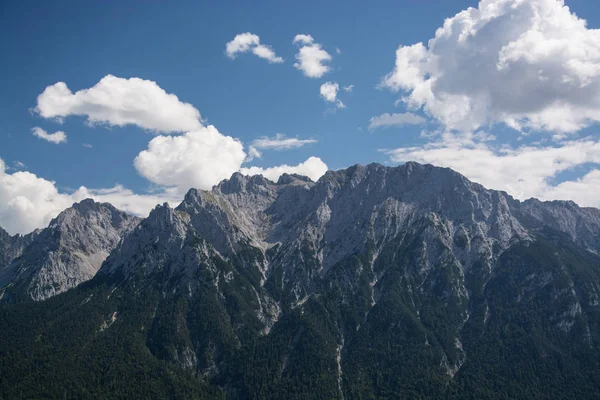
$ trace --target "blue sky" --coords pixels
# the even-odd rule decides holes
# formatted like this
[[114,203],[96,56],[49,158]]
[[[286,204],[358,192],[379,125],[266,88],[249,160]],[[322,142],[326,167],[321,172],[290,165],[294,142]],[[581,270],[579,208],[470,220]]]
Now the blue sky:
[[[137,127],[116,128],[86,127],[78,117],[69,118],[62,127],[30,114],[29,110],[46,86],[63,81],[74,91],[92,86],[107,74],[123,77],[138,77],[155,81],[165,90],[194,105],[208,121],[224,133],[248,142],[259,136],[272,136],[278,132],[293,136],[318,138],[319,143],[292,153],[271,152],[260,164],[303,161],[309,155],[327,156],[327,163],[333,168],[384,160],[376,146],[394,146],[399,143],[393,132],[374,135],[359,131],[373,115],[394,111],[395,94],[375,89],[381,77],[390,71],[397,46],[427,39],[445,17],[475,2],[433,1],[426,5],[416,1],[382,2],[378,8],[343,2],[263,2],[258,6],[250,6],[245,2],[181,2],[175,7],[166,7],[160,1],[79,2],[37,2],[19,1],[4,5],[0,37],[2,54],[8,55],[3,63],[1,107],[1,156],[6,162],[22,161],[34,172],[56,181],[60,187],[75,188],[81,185],[104,187],[118,182],[137,190],[144,190],[149,184],[132,168],[132,160],[152,137]],[[343,52],[332,63],[334,71],[321,79],[308,79],[292,67],[296,47],[291,44],[294,35],[305,32],[311,34],[333,55],[337,47]],[[242,32],[254,32],[286,59],[284,65],[271,64],[245,53],[233,62],[224,55],[225,44]],[[320,85],[329,79],[354,87],[353,95],[345,97],[348,109],[338,113],[326,113],[328,107],[318,96]],[[34,125],[53,131],[60,128],[69,135],[69,145],[53,148],[29,134]],[[93,149],[82,151],[81,143],[93,144]],[[104,164],[102,169],[93,168],[98,163]]]
[[[514,100],[499,90],[489,92],[490,105],[476,122],[447,111],[448,105],[435,102],[449,92],[470,96],[469,114],[477,114],[478,94],[494,85],[494,75],[478,74],[485,68],[480,50],[493,47],[479,30],[467,46],[442,42],[426,56],[449,57],[444,51],[464,54],[464,58],[446,58],[458,66],[454,71],[438,65],[435,72],[427,71],[422,77],[438,76],[439,87],[432,92],[436,99],[411,103],[407,99],[419,86],[408,80],[405,69],[395,70],[397,48],[431,40],[445,20],[470,7],[486,8],[475,1],[379,1],[375,4],[349,1],[261,2],[170,2],[128,0],[116,2],[90,1],[13,1],[0,4],[0,88],[0,158],[4,164],[5,191],[0,176],[0,200],[11,204],[0,208],[0,224],[14,233],[42,226],[66,204],[82,197],[72,194],[82,186],[90,190],[86,194],[118,203],[122,208],[143,214],[151,202],[164,198],[175,202],[185,187],[204,182],[196,170],[176,177],[178,188],[168,186],[171,171],[163,171],[153,178],[133,161],[159,133],[132,123],[122,127],[110,122],[90,125],[87,115],[63,115],[61,123],[36,109],[38,96],[55,83],[64,81],[72,93],[93,87],[107,75],[150,81],[199,111],[204,126],[214,125],[220,134],[241,140],[246,156],[253,141],[263,136],[275,140],[278,133],[290,138],[315,141],[292,149],[262,149],[262,156],[243,163],[242,168],[297,165],[315,156],[332,169],[373,162],[395,165],[409,159],[448,166],[489,187],[515,192],[516,197],[569,198],[594,206],[600,205],[600,199],[588,195],[595,192],[598,153],[586,150],[598,143],[596,105],[569,109],[570,126],[552,121],[543,112],[557,115],[558,105],[579,97],[577,90],[549,85],[556,76],[538,76],[535,85],[520,83],[517,87],[534,87],[527,93],[510,92],[519,108],[530,111],[520,114],[501,103]],[[600,27],[600,12],[591,1],[576,0],[565,2],[577,16],[565,11],[558,0],[526,0],[531,5],[510,13],[523,17],[522,32],[532,31],[530,9],[554,4],[561,26],[543,28],[537,49],[544,49],[536,60],[525,56],[538,53],[523,39],[524,52],[513,51],[507,69],[523,61],[529,69],[554,71],[579,60],[579,54],[568,55],[554,66],[545,56],[553,35],[573,34],[585,54],[599,49],[590,38],[597,37],[593,29]],[[310,78],[294,66],[300,45],[291,43],[297,34],[309,34],[331,56],[330,71],[320,77]],[[225,54],[226,44],[246,31],[260,37],[284,62],[274,64],[247,51],[232,59]],[[505,158],[507,150],[536,166],[569,164],[523,178],[523,188],[512,170],[498,176],[497,168],[513,163]],[[388,113],[423,117],[422,123],[369,129],[370,119]],[[155,196],[134,205],[136,198],[102,197],[103,190],[118,184],[136,194]],[[337,97],[346,108],[340,108],[320,96],[320,86],[327,82],[339,84]],[[64,131],[68,141],[56,144],[32,135],[35,126],[49,133]],[[594,105],[599,72],[585,73],[590,96],[581,100]],[[494,35],[505,26],[499,14],[488,24]],[[579,18],[587,19],[587,28],[562,28]],[[13,187],[33,178],[40,180],[20,192]],[[593,67],[600,66],[600,55],[584,60]],[[540,99],[557,96],[555,105],[542,104]],[[160,168],[176,170],[182,166],[165,163]],[[36,183],[51,191],[39,190],[41,198],[36,198]],[[518,126],[507,127],[507,120],[514,117]],[[178,138],[184,131],[161,133]],[[518,4],[520,0],[496,0],[500,3]],[[575,155],[556,156],[554,149]],[[479,61],[483,68],[469,71]],[[34,217],[28,216],[34,208],[40,212]],[[56,193],[44,183],[53,182]],[[353,84],[351,93],[341,89]],[[210,182],[227,177],[211,176]],[[490,154],[497,164],[487,163]],[[218,146],[210,151],[219,154]],[[456,72],[467,71],[466,77]]]

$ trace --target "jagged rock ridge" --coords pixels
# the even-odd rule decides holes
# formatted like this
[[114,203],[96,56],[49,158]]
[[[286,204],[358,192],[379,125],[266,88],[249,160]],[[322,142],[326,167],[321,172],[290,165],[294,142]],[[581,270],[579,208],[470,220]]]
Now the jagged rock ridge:
[[21,235],[17,234],[12,236],[8,234],[5,230],[0,227],[0,270],[11,263],[15,259],[19,257],[22,253],[24,248],[28,245],[39,232],[38,230],[35,231],[26,235]]
[[[156,208],[138,230],[151,232],[151,240],[171,229],[167,243],[177,237],[182,241],[190,232],[202,238],[223,257],[232,257],[241,246],[251,245],[263,253],[264,263],[259,266],[265,280],[278,268],[284,268],[282,279],[287,282],[287,275],[292,274],[297,278],[306,272],[300,264],[306,260],[283,262],[291,254],[296,254],[303,248],[308,248],[315,259],[316,277],[322,276],[333,266],[347,256],[364,252],[370,245],[374,263],[385,245],[404,236],[420,224],[430,225],[424,231],[431,236],[428,240],[438,239],[451,251],[464,271],[476,262],[490,263],[516,241],[532,241],[532,232],[540,227],[549,226],[567,234],[575,241],[592,252],[600,252],[600,210],[580,208],[572,202],[542,202],[533,199],[522,203],[503,192],[489,190],[468,180],[452,170],[409,162],[401,167],[391,168],[379,165],[357,166],[342,171],[330,171],[316,183],[304,177],[283,175],[276,184],[260,176],[247,177],[237,173],[209,191],[190,190],[181,204],[172,211],[167,204]],[[105,273],[118,269],[140,248],[124,250],[134,242],[139,247],[141,240],[135,234],[116,252],[103,269]],[[305,283],[294,282],[298,289],[294,301],[308,294],[311,279]],[[431,265],[435,260],[423,259],[424,265]],[[426,257],[439,257],[429,252]],[[268,262],[267,258],[278,260]]]
[[139,223],[140,219],[118,210],[108,203],[98,203],[90,199],[86,199],[65,210],[52,220],[47,228],[24,237],[13,237],[13,241],[19,241],[18,250],[8,254],[7,260],[9,264],[0,271],[0,285],[4,301],[14,301],[18,298],[23,299],[43,300],[72,288],[94,276],[103,262],[124,235],[131,230]]

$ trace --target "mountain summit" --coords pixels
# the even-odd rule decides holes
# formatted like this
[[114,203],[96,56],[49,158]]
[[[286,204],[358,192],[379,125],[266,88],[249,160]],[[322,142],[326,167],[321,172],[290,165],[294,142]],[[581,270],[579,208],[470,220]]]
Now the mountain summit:
[[140,219],[118,210],[108,203],[99,203],[87,198],[62,212],[45,229],[23,237],[16,235],[7,243],[18,243],[12,245],[16,250],[4,253],[4,266],[0,264],[0,292],[4,301],[43,300],[72,288],[92,278],[96,273],[105,259],[124,235],[138,224]]

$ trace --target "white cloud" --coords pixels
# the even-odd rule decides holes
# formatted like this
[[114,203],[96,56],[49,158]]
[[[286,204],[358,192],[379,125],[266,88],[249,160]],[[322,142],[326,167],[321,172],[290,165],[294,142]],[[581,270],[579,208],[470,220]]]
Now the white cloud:
[[294,65],[294,67],[303,72],[305,76],[312,78],[319,78],[331,70],[330,66],[325,64],[332,60],[332,56],[322,48],[321,44],[315,42],[311,35],[299,34],[294,37],[293,43],[301,46],[295,57],[297,61]]
[[152,81],[138,78],[126,79],[108,75],[98,82],[95,86],[72,93],[64,82],[59,82],[46,88],[43,93],[38,96],[36,110],[43,118],[62,118],[74,115],[86,116],[89,124],[106,124],[112,126],[136,125],[147,130],[165,133],[190,131],[201,128],[201,117],[199,111],[189,103],[181,102],[176,95],[168,93]]
[[594,169],[582,177],[574,181],[567,181],[559,184],[553,187],[548,188],[545,194],[545,197],[551,199],[567,199],[575,201],[577,204],[585,206],[592,206],[600,209],[600,201],[599,197],[600,189],[600,169]]
[[139,174],[154,183],[170,189],[181,196],[192,187],[207,190],[224,179],[229,179],[234,172],[240,171],[246,174],[260,173],[270,177],[286,172],[296,172],[313,177],[326,170],[326,166],[320,159],[312,157],[298,166],[283,165],[265,169],[256,167],[241,168],[243,164],[261,156],[260,149],[280,150],[297,148],[317,141],[313,139],[288,138],[280,133],[273,138],[263,137],[254,141],[246,154],[241,141],[222,134],[212,125],[199,130],[178,136],[158,136],[151,140],[147,150],[140,152],[134,161],[134,165]]
[[177,187],[182,194],[193,187],[207,190],[225,178],[229,178],[234,172],[238,171],[246,156],[241,142],[231,137],[223,135],[213,126],[208,126],[176,137],[168,136],[157,136],[149,142],[148,149],[140,152],[134,161],[135,168],[142,176],[154,183],[170,187]]
[[421,147],[402,148],[385,151],[393,162],[417,161],[451,168],[463,174],[470,179],[492,189],[503,190],[515,197],[522,200],[532,197],[548,200],[558,199],[565,200],[573,199],[583,206],[600,207],[600,169],[595,169],[584,177],[576,180],[569,180],[556,185],[552,182],[559,174],[579,166],[600,164],[600,142],[589,138],[564,142],[557,146],[535,147],[530,145],[515,148],[503,146],[493,147],[475,137],[459,139],[451,135],[444,135],[441,140]]
[[306,161],[295,166],[284,165],[268,168],[262,168],[254,166],[247,168],[241,168],[240,173],[247,175],[263,175],[264,177],[276,182],[283,173],[296,174],[307,176],[314,181],[318,180],[328,169],[327,165],[318,157],[309,157]]
[[261,158],[263,153],[259,150],[286,150],[303,147],[308,144],[316,143],[318,141],[314,139],[308,139],[288,138],[285,134],[277,133],[273,139],[265,136],[254,140],[248,148],[248,155],[245,162],[249,162],[256,158]]
[[371,130],[380,128],[409,125],[419,125],[423,124],[427,121],[422,117],[412,113],[395,113],[391,114],[385,113],[379,116],[373,117],[369,120],[369,125],[368,129]]
[[337,83],[333,82],[326,82],[320,86],[320,91],[321,97],[323,97],[326,101],[331,102],[335,102],[336,100],[337,94],[339,90],[339,86]]
[[169,201],[175,204],[177,200],[167,194],[145,195],[135,194],[129,190],[119,186],[109,189],[89,189],[83,186],[73,193],[60,193],[53,182],[42,178],[24,170],[9,174],[5,164],[0,158],[0,226],[10,233],[27,233],[37,228],[46,227],[52,218],[56,217],[60,212],[74,203],[89,197],[99,201],[107,201],[120,209],[144,216],[157,204]]
[[339,91],[339,87],[338,83],[334,82],[326,82],[320,86],[320,96],[328,102],[335,103],[337,108],[346,108],[342,101],[337,98],[337,95]]
[[226,55],[234,60],[238,53],[244,53],[249,51],[255,46],[260,45],[260,40],[259,36],[249,32],[235,35],[234,39],[226,44]]
[[43,129],[39,127],[33,127],[32,130],[33,135],[37,137],[52,143],[56,144],[65,143],[67,140],[67,135],[62,131],[58,131],[54,133],[49,134]]
[[234,39],[226,44],[226,54],[230,59],[235,59],[238,54],[245,53],[250,51],[257,56],[266,60],[271,63],[282,63],[284,59],[277,56],[271,47],[260,43],[260,39],[258,35],[248,32],[236,35]]
[[245,163],[249,162],[257,158],[261,158],[262,156],[262,152],[256,148],[252,146],[250,146],[248,150],[248,154],[244,162]]
[[477,8],[469,8],[446,20],[426,46],[421,43],[397,48],[395,69],[383,79],[381,85],[395,91],[404,91],[403,101],[412,109],[422,108],[449,130],[472,131],[488,124],[502,122],[519,130],[543,130],[561,133],[574,132],[600,120],[600,29],[587,29],[585,20],[579,18],[560,0],[482,0]]
[[354,86],[352,83],[351,85],[345,86],[342,88],[344,91],[349,93],[353,91]]
[[20,233],[27,233],[35,229],[46,226],[52,218],[65,208],[72,204],[71,196],[59,193],[53,182],[40,178],[33,174],[23,171],[15,172],[11,174],[7,173],[5,163],[0,158],[0,225],[11,234]]
[[83,143],[82,146],[85,148],[90,148],[94,147],[92,145],[87,143]]
[[252,52],[257,56],[261,58],[267,59],[270,63],[281,63],[284,61],[283,58],[276,56],[274,52],[269,46],[263,45],[258,45],[252,49]]
[[276,150],[286,150],[303,147],[308,144],[316,143],[318,141],[314,139],[308,139],[288,138],[285,134],[278,133],[272,138],[266,137],[262,137],[257,139],[252,142],[251,147],[258,149],[265,150],[269,149]]
[[314,42],[314,38],[311,35],[307,34],[298,34],[294,37],[293,42],[293,44],[297,44],[304,45],[311,44]]
[[145,218],[153,208],[158,204],[168,203],[173,207],[177,206],[182,200],[182,196],[175,191],[166,189],[150,194],[137,194],[121,185],[115,185],[114,187],[106,189],[89,189],[82,186],[76,193],[77,199],[90,198],[100,202],[108,202],[119,209]]

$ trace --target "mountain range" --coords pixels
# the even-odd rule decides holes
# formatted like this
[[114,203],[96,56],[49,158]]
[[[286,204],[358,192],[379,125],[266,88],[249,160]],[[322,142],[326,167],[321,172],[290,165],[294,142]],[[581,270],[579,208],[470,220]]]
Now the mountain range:
[[0,398],[220,398],[243,399],[438,399],[554,399],[600,398],[600,210],[565,201],[516,200],[505,192],[490,190],[449,169],[409,162],[396,168],[373,164],[328,172],[315,183],[304,176],[283,174],[276,183],[262,177],[236,174],[207,191],[191,189],[177,208],[159,204],[145,220],[131,216],[108,204],[85,200],[62,212],[48,227],[24,236],[11,236],[0,229]]

